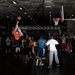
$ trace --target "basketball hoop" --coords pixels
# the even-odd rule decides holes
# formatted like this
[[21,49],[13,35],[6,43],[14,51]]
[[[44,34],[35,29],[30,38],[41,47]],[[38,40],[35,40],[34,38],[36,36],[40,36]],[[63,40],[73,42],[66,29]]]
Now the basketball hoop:
[[53,20],[55,24],[55,26],[57,26],[60,19],[61,21],[61,18],[60,18],[53,18]]

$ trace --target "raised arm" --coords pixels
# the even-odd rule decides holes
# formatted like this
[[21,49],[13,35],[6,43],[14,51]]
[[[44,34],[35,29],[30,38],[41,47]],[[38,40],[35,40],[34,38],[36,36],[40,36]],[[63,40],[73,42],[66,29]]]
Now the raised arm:
[[18,29],[18,25],[19,21],[18,20],[15,27],[12,31],[12,34],[14,34],[14,30],[17,30]]
[[18,31],[21,37],[22,35],[23,37],[23,34],[20,28],[18,26]]
[[16,31],[18,29],[18,25],[19,21],[17,21],[15,29]]
[[21,30],[18,25],[19,21],[17,21],[16,26],[16,31],[18,28],[19,35],[22,36],[23,36],[23,34]]

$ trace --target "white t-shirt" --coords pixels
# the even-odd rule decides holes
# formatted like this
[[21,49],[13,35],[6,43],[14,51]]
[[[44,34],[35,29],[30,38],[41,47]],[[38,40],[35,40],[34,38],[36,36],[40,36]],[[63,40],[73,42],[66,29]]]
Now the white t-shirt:
[[49,44],[50,51],[56,51],[57,50],[55,45],[58,44],[59,44],[55,39],[51,39],[47,41],[46,45],[48,46]]

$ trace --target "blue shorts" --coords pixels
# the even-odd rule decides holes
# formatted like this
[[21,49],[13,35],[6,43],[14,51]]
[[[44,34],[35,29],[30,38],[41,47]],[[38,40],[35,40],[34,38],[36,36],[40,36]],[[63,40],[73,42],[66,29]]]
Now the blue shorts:
[[37,53],[38,57],[43,58],[44,57],[43,52],[43,48],[38,48],[38,52]]

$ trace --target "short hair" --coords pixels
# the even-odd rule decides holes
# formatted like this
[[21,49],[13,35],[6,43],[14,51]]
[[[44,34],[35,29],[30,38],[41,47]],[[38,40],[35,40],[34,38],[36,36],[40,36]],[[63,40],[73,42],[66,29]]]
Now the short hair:
[[52,38],[54,38],[54,36],[49,37]]
[[43,38],[43,35],[41,35],[40,38]]

